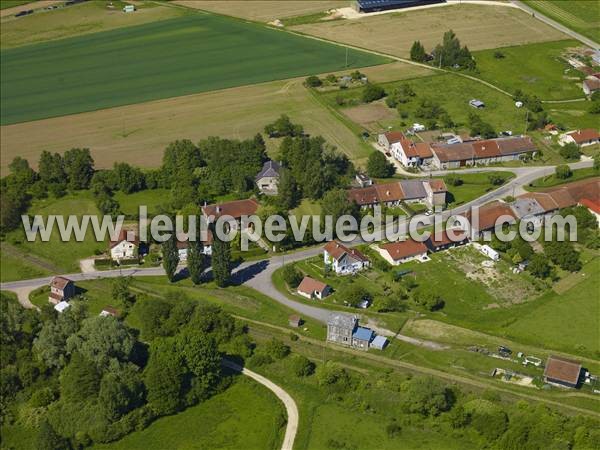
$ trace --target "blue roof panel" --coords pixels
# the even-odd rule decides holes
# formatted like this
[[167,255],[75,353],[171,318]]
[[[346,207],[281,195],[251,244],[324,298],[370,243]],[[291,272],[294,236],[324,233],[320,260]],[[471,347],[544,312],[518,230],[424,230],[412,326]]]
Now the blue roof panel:
[[360,339],[358,340],[370,341],[374,332],[370,329],[361,327],[357,327],[353,334],[353,338]]

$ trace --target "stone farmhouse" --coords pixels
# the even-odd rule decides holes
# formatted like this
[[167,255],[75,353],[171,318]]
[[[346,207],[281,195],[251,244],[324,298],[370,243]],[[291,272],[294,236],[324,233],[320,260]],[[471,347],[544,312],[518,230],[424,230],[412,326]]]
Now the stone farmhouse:
[[352,201],[356,202],[361,208],[370,208],[377,205],[392,207],[398,206],[402,202],[411,203],[422,202],[432,209],[435,206],[444,206],[446,202],[447,188],[443,180],[439,179],[432,179],[430,180],[405,180],[359,188],[351,189],[348,191],[348,198]]
[[353,274],[370,266],[370,262],[367,257],[357,250],[348,248],[337,240],[329,241],[324,247],[323,250],[324,264],[334,272],[339,275]]
[[76,289],[75,285],[73,281],[67,278],[61,276],[57,276],[52,278],[50,285],[50,292],[48,300],[52,304],[56,305],[62,302],[67,302],[76,295]]
[[327,323],[327,341],[346,346],[366,351],[368,350],[375,334],[371,329],[358,326],[359,321],[357,317],[352,315],[337,313],[332,313],[329,317]]
[[320,300],[328,296],[332,291],[330,286],[323,282],[319,281],[307,276],[305,276],[299,285],[296,292],[300,295],[310,299],[318,299]]
[[265,162],[262,169],[257,175],[255,179],[256,184],[261,193],[268,195],[277,195],[278,191],[278,186],[281,169],[281,165],[274,161],[270,160]]
[[535,155],[537,148],[530,138],[526,136],[518,136],[484,140],[476,140],[452,143],[414,143],[402,133],[397,131],[381,134],[377,142],[397,160],[406,167],[427,167],[437,169],[449,169],[467,166],[486,165],[502,162],[518,160],[525,154]]

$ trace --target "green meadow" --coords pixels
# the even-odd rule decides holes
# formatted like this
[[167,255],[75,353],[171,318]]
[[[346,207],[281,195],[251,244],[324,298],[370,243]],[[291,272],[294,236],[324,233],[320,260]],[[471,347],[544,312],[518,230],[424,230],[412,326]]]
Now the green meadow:
[[244,21],[208,14],[198,13],[182,17],[1,51],[1,124],[3,125],[100,109],[244,85],[359,67],[381,64],[389,60],[378,56],[337,46]]

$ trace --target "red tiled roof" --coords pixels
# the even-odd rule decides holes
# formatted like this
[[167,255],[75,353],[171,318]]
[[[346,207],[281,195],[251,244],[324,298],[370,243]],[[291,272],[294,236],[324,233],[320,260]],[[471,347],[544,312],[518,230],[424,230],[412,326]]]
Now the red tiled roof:
[[415,146],[416,152],[418,157],[425,159],[427,158],[431,158],[433,155],[430,144],[428,143],[423,142],[419,142],[415,144]]
[[556,356],[549,356],[544,372],[545,377],[571,384],[577,384],[581,370],[581,363]]
[[341,258],[346,254],[350,255],[352,257],[357,260],[362,261],[368,261],[367,257],[357,250],[348,248],[338,241],[334,240],[329,242],[324,246],[324,250],[333,258],[337,261]]
[[[502,216],[509,216],[516,218],[514,213],[508,205],[497,201],[496,201],[483,206],[479,209],[478,231],[488,230],[494,228],[498,218]],[[470,212],[466,215],[471,221],[471,225],[474,225]]]
[[588,141],[600,139],[600,134],[597,129],[584,129],[568,133],[568,136],[571,136],[577,144],[583,143]]
[[[110,248],[112,248],[124,241],[126,241],[135,244],[136,246],[139,242],[137,235],[134,230],[131,230],[121,229],[118,236],[116,240],[110,240],[109,244]],[[128,236],[128,232],[132,233],[133,237],[130,239]]]
[[586,198],[582,198],[579,202],[582,206],[584,206],[589,209],[598,214],[600,214],[600,201],[597,199],[594,200]]
[[378,198],[377,191],[374,185],[362,188],[350,189],[347,193],[348,197],[350,201],[355,201],[359,206],[378,203]]
[[301,292],[312,295],[316,291],[322,292],[327,288],[327,284],[319,281],[307,276],[305,276],[300,284],[297,289],[300,293]]
[[227,215],[232,217],[235,219],[239,219],[244,215],[249,216],[255,214],[260,204],[255,199],[246,199],[244,200],[240,200],[228,202],[220,204],[213,204],[202,207],[202,210],[205,216],[209,217],[213,216],[216,219],[221,216]]
[[404,199],[404,195],[402,191],[401,186],[399,182],[391,182],[393,183],[388,183],[374,186],[375,188],[380,202],[389,202],[398,201]]
[[552,196],[547,193],[538,192],[536,193],[527,193],[518,197],[521,198],[527,198],[532,199],[537,201],[539,205],[543,208],[545,212],[553,211],[559,208],[557,202],[553,200]]
[[447,192],[448,190],[446,185],[445,184],[444,180],[440,179],[431,179],[427,181],[433,192]]
[[102,309],[102,312],[105,312],[114,317],[117,317],[119,313],[118,310],[112,307],[108,306],[107,306]]
[[487,158],[496,157],[500,156],[500,149],[497,142],[494,140],[484,140],[472,143],[474,153],[477,158]]
[[[596,78],[589,78],[585,80],[584,79],[584,84],[587,86],[590,91],[600,90],[600,80]],[[595,77],[596,75],[597,74],[592,75]]]
[[384,244],[379,247],[386,251],[394,261],[396,261],[404,258],[421,254],[427,253],[427,249],[426,245],[422,242],[418,242],[413,240],[408,240],[404,241],[401,241]]
[[58,301],[64,300],[62,299],[65,298],[61,295],[51,292],[48,296]]
[[51,283],[51,287],[58,288],[56,289],[64,290],[67,285],[73,281],[69,279],[61,276],[57,276],[52,279]]
[[392,132],[388,132],[384,133],[384,134],[388,141],[390,145],[393,143],[399,142],[403,139],[405,139],[405,137],[403,133],[399,131],[390,131]]

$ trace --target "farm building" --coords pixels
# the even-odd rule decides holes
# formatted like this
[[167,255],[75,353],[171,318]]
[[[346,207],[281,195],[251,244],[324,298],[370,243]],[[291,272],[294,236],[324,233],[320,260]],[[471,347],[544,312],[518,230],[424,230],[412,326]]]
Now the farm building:
[[405,136],[404,134],[400,133],[401,137],[394,142],[391,143],[389,150],[393,157],[406,167],[417,167],[429,161],[433,156],[431,149],[429,144],[422,142],[414,143]]
[[391,146],[395,143],[400,142],[400,140],[405,139],[404,133],[397,131],[392,131],[390,132],[383,133],[378,136],[378,144],[386,151],[391,151]]
[[435,180],[404,180],[361,188],[350,189],[348,192],[348,199],[355,202],[362,208],[369,208],[378,205],[383,205],[391,207],[398,206],[402,202],[410,203],[419,202],[423,202],[430,207],[445,205],[446,201],[447,188],[443,180]]
[[562,387],[575,388],[578,386],[582,367],[579,362],[555,356],[550,356],[547,361],[544,373],[544,381],[547,383]]
[[376,336],[371,343],[371,347],[376,349],[383,350],[387,346],[389,342],[388,339],[382,336]]
[[330,267],[336,274],[341,275],[353,274],[370,266],[370,262],[367,257],[357,250],[348,248],[336,240],[327,243],[323,249],[324,262],[326,266]]
[[525,220],[531,223],[536,227],[541,226],[546,218],[552,216],[554,209],[547,211],[534,196],[530,196],[526,197],[519,197],[510,205],[517,219],[521,220]]
[[588,96],[599,90],[600,90],[600,79],[595,76],[591,76],[583,81],[582,83],[582,87],[584,94]]
[[446,0],[357,0],[354,6],[358,12],[369,13],[397,9],[441,3],[445,3]]
[[54,308],[58,313],[62,313],[66,310],[71,306],[68,302],[65,301],[61,301],[54,306]]
[[431,252],[436,252],[467,244],[469,241],[467,232],[460,229],[455,229],[453,230],[444,230],[440,233],[434,233],[432,232],[429,238],[425,243]]
[[56,276],[51,280],[50,287],[49,302],[56,305],[63,301],[68,302],[71,298],[75,296],[76,290],[75,285],[73,281],[67,278],[60,276]]
[[357,173],[355,177],[355,185],[361,188],[367,187],[373,185],[373,180],[365,174],[363,173]]
[[280,164],[274,161],[270,160],[264,163],[263,167],[255,179],[256,184],[261,193],[268,195],[277,195],[278,191],[278,185],[280,176],[281,168]]
[[222,203],[223,204],[216,204],[206,205],[202,207],[203,214],[208,223],[215,222],[221,217],[228,217],[239,223],[243,216],[250,216],[255,214],[260,204],[255,199],[246,199],[244,200],[240,200]]
[[596,144],[600,142],[600,134],[597,129],[590,128],[590,129],[577,130],[569,133],[566,133],[560,136],[558,141],[559,145],[563,146],[570,143],[573,143],[581,147],[592,145]]
[[397,265],[415,260],[421,261],[426,260],[428,249],[426,245],[422,242],[418,242],[411,239],[408,240],[388,243],[380,245],[378,249],[381,256],[391,265]]
[[289,316],[288,322],[291,327],[297,328],[301,326],[302,322],[302,320],[300,316],[296,315],[293,315]]
[[472,235],[477,235],[481,236],[486,231],[494,229],[497,221],[511,218],[515,220],[515,214],[508,204],[498,201],[494,201],[483,206],[473,211],[475,216],[469,212],[464,215],[469,220],[472,232]]
[[300,284],[297,289],[298,294],[310,299],[322,299],[328,296],[331,292],[331,287],[324,283],[307,276],[305,276]]

